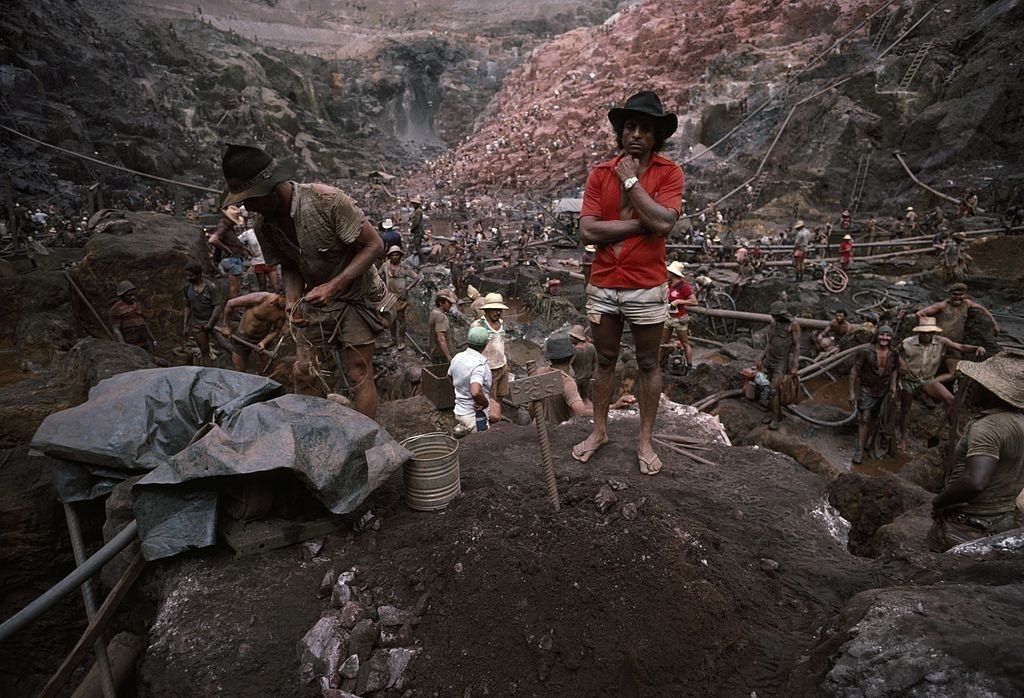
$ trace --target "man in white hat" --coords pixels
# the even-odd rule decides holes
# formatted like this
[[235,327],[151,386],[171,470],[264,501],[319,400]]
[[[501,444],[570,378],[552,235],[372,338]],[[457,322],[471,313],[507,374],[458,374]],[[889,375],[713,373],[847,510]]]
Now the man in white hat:
[[805,260],[808,248],[812,240],[812,234],[810,230],[805,227],[803,220],[797,220],[793,225],[794,236],[793,241],[793,255],[795,280],[799,282],[803,280],[803,275],[805,267]]
[[943,331],[932,316],[919,317],[919,323],[913,330],[913,335],[902,342],[900,353],[900,393],[901,407],[900,424],[901,440],[899,446],[900,450],[906,450],[909,435],[908,428],[911,408],[915,396],[925,394],[944,404],[947,410],[951,408],[954,400],[953,395],[943,383],[954,378],[951,374],[936,375],[948,351],[953,350],[966,354],[972,353],[979,357],[985,356],[985,348],[978,346],[962,344],[941,335]]
[[662,340],[662,349],[660,358],[663,362],[674,334],[683,348],[687,364],[687,369],[693,365],[693,354],[688,329],[689,317],[687,307],[699,304],[691,286],[684,278],[684,271],[685,265],[679,261],[673,261],[668,267],[671,283],[668,290],[668,299],[670,307],[668,320],[665,325]]
[[395,227],[394,221],[390,218],[385,218],[380,225],[380,234],[385,250],[389,249],[394,246],[402,247],[402,242],[401,235]]
[[501,419],[501,400],[510,395],[508,360],[505,353],[505,330],[502,318],[503,311],[509,308],[504,304],[502,295],[498,293],[488,293],[481,307],[485,316],[474,321],[470,327],[483,327],[488,333],[488,342],[482,352],[487,359],[491,374],[489,418],[492,423]]
[[999,533],[1024,525],[1016,509],[1016,499],[1024,488],[1024,352],[1018,349],[1009,349],[982,363],[960,362],[957,370],[972,381],[966,403],[981,410],[980,415],[969,422],[955,448],[955,462],[945,488],[934,499],[932,505],[933,525],[926,539],[932,551],[942,552],[957,544]]
[[904,218],[905,222],[905,228],[907,235],[913,235],[917,228],[917,214],[912,206],[907,206]]
[[387,289],[397,297],[395,317],[391,325],[391,333],[392,343],[396,345],[398,350],[403,350],[405,346],[406,328],[406,314],[409,292],[423,279],[418,273],[402,260],[402,249],[396,245],[387,249],[386,260],[382,267],[383,275]]
[[849,234],[845,234],[839,246],[839,257],[840,267],[844,270],[846,270],[852,262],[854,250],[852,236]]
[[435,295],[435,307],[430,313],[428,319],[428,345],[431,358],[436,364],[449,363],[452,358],[450,339],[450,322],[448,318],[448,313],[457,301],[455,294],[449,289],[442,289]]

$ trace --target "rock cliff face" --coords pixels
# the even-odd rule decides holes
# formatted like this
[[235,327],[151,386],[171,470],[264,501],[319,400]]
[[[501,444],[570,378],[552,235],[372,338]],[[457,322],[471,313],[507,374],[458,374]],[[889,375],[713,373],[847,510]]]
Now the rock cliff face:
[[[374,168],[396,173],[420,159],[425,149],[435,154],[463,139],[508,70],[546,34],[604,18],[615,2],[585,3],[580,0],[504,3],[499,12],[487,12],[485,2],[458,3],[463,11],[438,0],[415,3],[320,3],[239,1],[122,3],[105,0],[14,2],[7,3],[0,18],[0,117],[2,123],[45,141],[147,173],[219,187],[219,158],[223,142],[257,142],[279,155],[297,158],[301,175],[337,179],[360,178]],[[141,189],[136,178],[49,151],[5,132],[0,140],[0,160],[13,174],[17,194],[39,202],[70,196],[78,185],[99,181],[118,191]]]
[[[457,189],[565,194],[581,186],[590,167],[614,154],[614,138],[606,119],[606,110],[640,89],[654,89],[680,118],[680,127],[665,153],[686,164],[691,203],[717,199],[752,177],[764,158],[766,174],[754,197],[735,196],[725,205],[757,209],[778,199],[764,213],[789,215],[794,203],[799,207],[874,209],[889,203],[925,205],[937,203],[913,185],[890,153],[900,149],[921,178],[956,196],[969,187],[981,189],[981,200],[1000,208],[1018,196],[1022,171],[1012,153],[1020,150],[1021,119],[1019,29],[1024,19],[1024,7],[1012,0],[990,3],[950,2],[936,8],[920,2],[865,3],[812,0],[755,3],[708,0],[685,4],[653,0],[629,7],[595,28],[578,28],[537,48],[507,77],[481,117],[470,140],[432,165],[422,183],[439,181]],[[735,128],[734,135],[709,153],[706,149]],[[854,195],[860,169],[864,173],[863,195]]]

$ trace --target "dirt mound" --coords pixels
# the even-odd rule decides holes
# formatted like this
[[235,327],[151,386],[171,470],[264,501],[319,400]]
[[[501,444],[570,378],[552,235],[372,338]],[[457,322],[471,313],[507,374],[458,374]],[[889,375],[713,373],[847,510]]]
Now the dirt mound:
[[1019,263],[1024,255],[1024,237],[1015,236],[1013,237],[990,237],[977,241],[970,245],[968,252],[972,259],[971,268],[972,276],[993,277],[1011,282],[1024,280],[1024,267]]
[[[404,505],[399,477],[387,482],[368,504],[382,523],[380,531],[331,538],[313,562],[298,562],[296,550],[273,551],[257,558],[230,559],[213,554],[185,562],[170,561],[157,568],[164,598],[143,670],[146,695],[191,695],[229,687],[234,694],[305,694],[313,689],[300,683],[295,645],[322,613],[336,613],[315,596],[326,571],[356,568],[360,603],[412,608],[426,591],[431,603],[413,633],[420,652],[410,670],[410,686],[422,695],[658,695],[776,693],[813,635],[852,595],[872,584],[871,562],[847,553],[841,523],[825,502],[825,482],[787,458],[762,450],[711,444],[701,454],[719,466],[696,465],[671,452],[663,452],[665,471],[655,479],[638,474],[633,447],[637,424],[636,416],[616,418],[610,425],[611,441],[585,466],[568,457],[569,448],[587,433],[589,425],[569,423],[550,432],[563,507],[555,514],[544,498],[533,428],[504,425],[465,440],[460,448],[463,495],[443,514],[415,513]],[[696,436],[691,423],[666,411],[659,416],[658,429]],[[602,513],[594,499],[599,493],[617,500]]]

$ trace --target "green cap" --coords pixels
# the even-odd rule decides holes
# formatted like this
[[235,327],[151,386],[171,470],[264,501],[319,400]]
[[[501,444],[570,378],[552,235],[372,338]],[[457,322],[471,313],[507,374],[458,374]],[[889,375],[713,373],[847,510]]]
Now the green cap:
[[487,329],[483,327],[472,327],[469,331],[467,337],[467,343],[472,347],[485,347],[489,340],[489,333]]

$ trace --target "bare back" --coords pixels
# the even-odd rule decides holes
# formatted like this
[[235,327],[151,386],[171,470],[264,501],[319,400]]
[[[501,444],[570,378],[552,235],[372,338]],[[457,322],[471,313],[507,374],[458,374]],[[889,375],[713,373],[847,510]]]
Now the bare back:
[[246,303],[246,308],[238,326],[238,331],[252,337],[263,337],[274,330],[285,321],[285,310],[278,294],[267,292],[256,292],[249,295],[240,300],[252,300],[251,304]]

